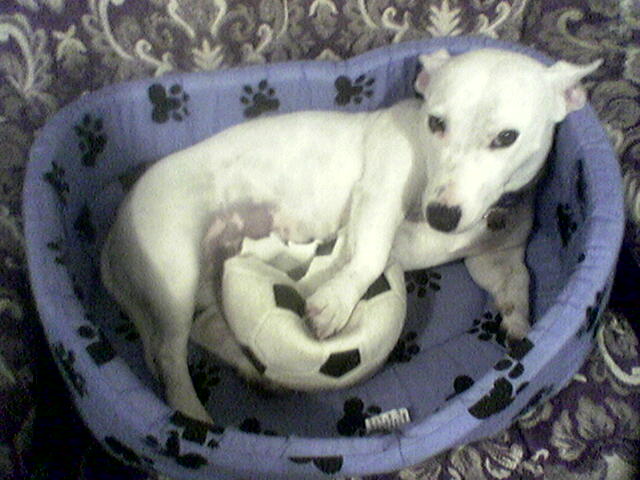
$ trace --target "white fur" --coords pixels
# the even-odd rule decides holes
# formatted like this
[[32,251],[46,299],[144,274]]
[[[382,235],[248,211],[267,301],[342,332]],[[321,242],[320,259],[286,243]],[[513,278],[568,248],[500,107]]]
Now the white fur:
[[[510,337],[521,338],[528,330],[528,273],[523,261],[525,243],[531,227],[531,193],[508,213],[504,230],[489,232],[486,215],[505,192],[517,191],[533,181],[542,166],[552,140],[553,125],[570,111],[581,107],[585,96],[575,83],[598,66],[577,67],[563,62],[548,68],[520,54],[486,49],[451,58],[444,50],[420,58],[424,68],[416,83],[426,100],[406,100],[386,109],[368,113],[305,112],[258,119],[234,127],[158,162],[140,179],[123,204],[103,250],[102,268],[105,285],[134,321],[142,336],[148,367],[163,380],[169,404],[200,420],[211,420],[195,394],[187,369],[187,345],[199,286],[210,259],[204,258],[202,244],[216,211],[246,203],[267,205],[274,219],[273,229],[296,242],[331,238],[344,226],[349,246],[329,277],[314,278],[306,284],[308,318],[321,340],[340,330],[347,322],[354,305],[383,270],[391,254],[406,269],[424,268],[464,257],[473,279],[492,294],[505,319],[503,325]],[[204,323],[200,318],[193,328],[209,330],[220,338],[220,344],[208,346],[248,376],[255,375],[214,307]],[[426,222],[406,222],[407,211],[417,207],[421,213],[432,203],[460,207],[460,221],[448,234],[434,229]],[[517,129],[521,135],[511,147],[490,150],[490,141],[503,129]],[[432,134],[427,123],[430,114],[445,118],[448,129],[442,134]]]

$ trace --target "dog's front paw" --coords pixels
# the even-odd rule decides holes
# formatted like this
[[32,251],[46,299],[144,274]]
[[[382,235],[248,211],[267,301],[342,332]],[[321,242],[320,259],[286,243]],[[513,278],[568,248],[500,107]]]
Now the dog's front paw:
[[349,293],[348,289],[341,288],[341,286],[332,282],[330,282],[319,289],[306,300],[306,319],[311,330],[318,339],[325,339],[337,333],[347,324],[356,302]]
[[518,341],[524,339],[529,332],[530,326],[528,319],[528,308],[518,308],[512,303],[507,303],[505,304],[498,305],[498,310],[500,311],[502,318],[501,328],[505,331],[507,338],[512,341]]

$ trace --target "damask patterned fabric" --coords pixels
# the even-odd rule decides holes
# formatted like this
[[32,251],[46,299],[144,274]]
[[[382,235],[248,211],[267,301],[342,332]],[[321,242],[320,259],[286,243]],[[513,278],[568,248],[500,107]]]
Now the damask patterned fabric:
[[[634,1],[576,0],[530,1],[464,0],[318,0],[306,2],[291,0],[7,0],[0,5],[0,377],[0,477],[65,478],[147,478],[145,474],[111,461],[83,429],[72,411],[49,358],[29,295],[21,229],[20,194],[27,152],[39,127],[59,108],[81,94],[118,81],[162,75],[168,72],[210,70],[250,63],[277,62],[292,59],[341,59],[390,43],[444,35],[477,34],[529,43],[553,56],[581,62],[603,57],[606,65],[587,85],[594,105],[611,135],[627,176],[629,210],[634,220],[640,220],[640,203],[635,193],[640,187],[640,7]],[[640,362],[637,339],[622,314],[609,312],[605,326],[598,336],[598,347],[567,390],[497,437],[445,453],[418,466],[383,478],[420,479],[461,478],[624,478],[624,472],[631,472],[640,439]],[[640,252],[638,223],[629,224],[627,242],[630,252]],[[114,444],[110,454],[130,462],[129,452]],[[620,304],[637,307],[632,294]],[[620,270],[638,280],[638,272],[632,268]],[[628,277],[617,283],[632,282]]]

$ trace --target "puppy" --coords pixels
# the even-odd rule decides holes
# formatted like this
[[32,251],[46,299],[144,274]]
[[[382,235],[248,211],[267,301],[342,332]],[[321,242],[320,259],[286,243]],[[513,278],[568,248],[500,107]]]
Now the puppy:
[[[256,119],[231,128],[155,163],[138,181],[121,206],[102,251],[102,278],[111,294],[132,319],[140,332],[149,369],[163,382],[169,405],[202,421],[212,421],[196,396],[187,367],[187,345],[197,304],[215,305],[215,298],[198,298],[225,258],[236,253],[243,237],[259,238],[275,231],[286,241],[330,240],[344,227],[348,246],[327,277],[311,279],[305,286],[307,320],[319,340],[335,334],[347,323],[353,307],[392,258],[409,271],[463,258],[474,280],[491,294],[504,318],[503,327],[511,338],[522,338],[528,331],[528,273],[523,260],[526,240],[532,224],[532,185],[543,166],[552,141],[554,125],[585,103],[585,93],[579,86],[580,79],[597,68],[598,62],[582,67],[559,61],[549,68],[521,54],[486,48],[452,57],[445,50],[419,57],[423,68],[415,83],[424,100],[408,99],[388,108],[366,113],[302,112]],[[247,376],[257,375],[214,306],[212,314],[192,325],[197,337],[215,339],[208,347]]]

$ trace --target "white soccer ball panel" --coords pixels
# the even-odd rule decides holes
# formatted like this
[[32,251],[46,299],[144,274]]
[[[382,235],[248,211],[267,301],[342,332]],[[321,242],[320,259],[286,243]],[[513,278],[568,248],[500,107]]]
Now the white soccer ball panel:
[[248,345],[254,342],[258,330],[267,317],[267,314],[276,308],[273,291],[272,282],[280,282],[284,284],[292,285],[293,281],[284,273],[251,256],[240,256],[231,258],[225,262],[222,289],[223,307],[228,324],[240,343]]
[[280,371],[286,374],[299,373],[311,373],[316,372],[327,356],[327,347],[316,339],[304,324],[304,319],[285,309],[275,308],[266,315],[260,327],[256,329],[253,347],[267,366],[268,371]]

